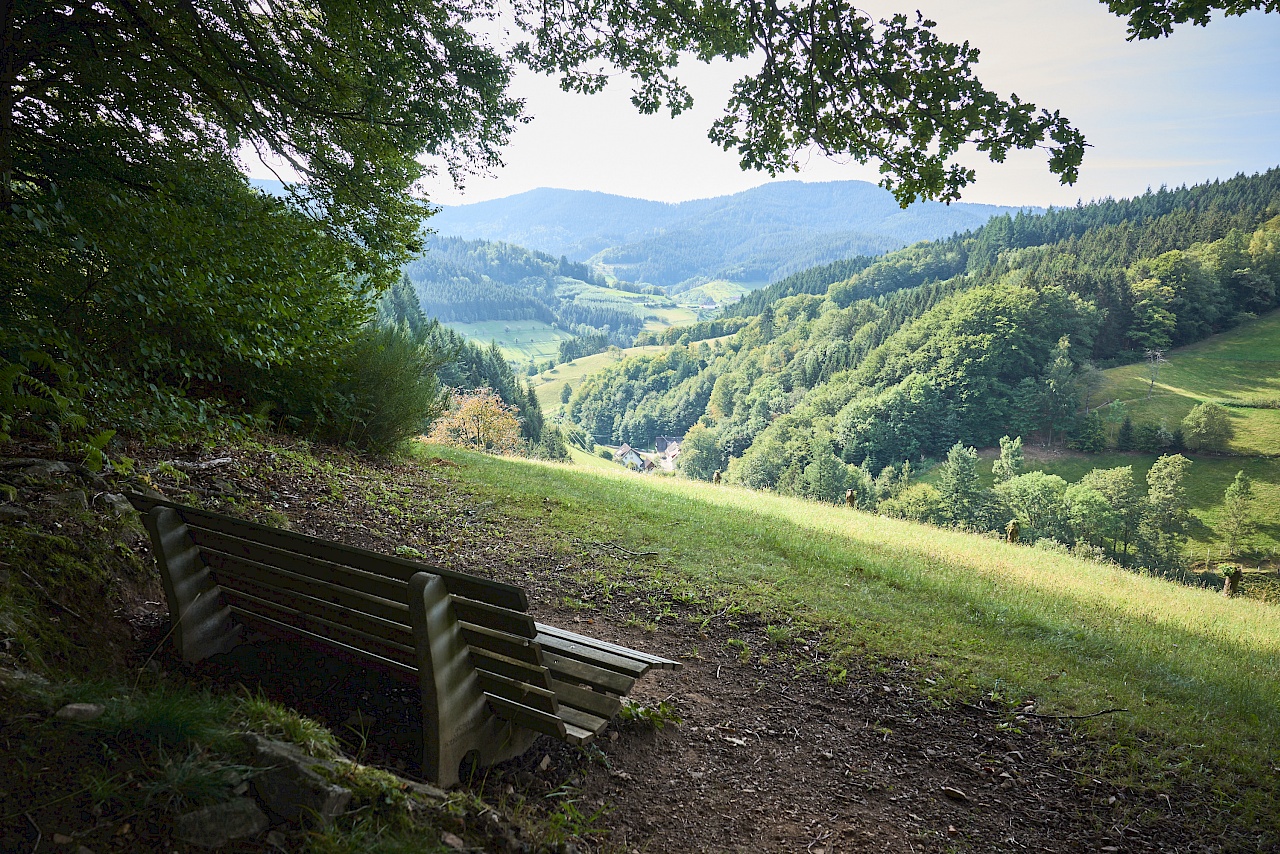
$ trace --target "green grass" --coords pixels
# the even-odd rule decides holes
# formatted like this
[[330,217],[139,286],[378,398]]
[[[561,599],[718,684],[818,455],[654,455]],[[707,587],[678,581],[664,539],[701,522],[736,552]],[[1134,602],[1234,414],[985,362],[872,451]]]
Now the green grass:
[[509,359],[518,362],[526,362],[531,359],[539,362],[558,357],[560,341],[573,339],[574,335],[537,320],[513,320],[509,321],[487,321],[471,323],[449,322],[446,326],[483,346],[495,341]]
[[[1248,322],[1231,331],[1170,352],[1148,397],[1151,384],[1146,362],[1105,370],[1106,382],[1094,398],[1098,401],[1124,400],[1135,423],[1165,423],[1172,430],[1196,404],[1209,401],[1255,403],[1280,400],[1280,310]],[[1227,448],[1230,452],[1246,456],[1280,454],[1280,409],[1233,407],[1228,408],[1236,435]]]
[[628,356],[661,352],[666,347],[658,345],[642,346],[596,354],[558,365],[532,378],[533,387],[543,412],[548,415],[555,414],[561,408],[560,395],[563,387],[567,382],[575,391],[587,376],[621,360]]
[[668,307],[654,307],[646,309],[646,314],[656,316],[659,320],[646,322],[644,329],[651,331],[661,330],[673,326],[689,325],[697,322],[700,318],[698,312],[684,306],[672,306]]
[[769,494],[672,478],[639,479],[620,471],[499,459],[433,447],[424,452],[446,456],[462,465],[448,471],[479,500],[491,500],[512,524],[535,533],[544,549],[574,552],[576,539],[660,552],[661,567],[651,577],[665,589],[685,590],[762,612],[773,622],[807,623],[825,628],[828,653],[867,651],[874,656],[913,661],[944,695],[974,696],[989,692],[1011,699],[1035,697],[1044,711],[1079,714],[1120,707],[1128,711],[1082,722],[1084,729],[1113,747],[1098,751],[1097,775],[1152,789],[1192,782],[1247,821],[1256,819],[1277,832],[1277,778],[1271,771],[1280,742],[1280,610],[1260,602],[1234,599],[1093,563],[988,539]]
[[699,306],[706,300],[714,301],[717,305],[722,306],[729,302],[738,300],[745,294],[768,285],[766,281],[745,283],[717,279],[676,295],[674,298],[679,304],[687,306]]

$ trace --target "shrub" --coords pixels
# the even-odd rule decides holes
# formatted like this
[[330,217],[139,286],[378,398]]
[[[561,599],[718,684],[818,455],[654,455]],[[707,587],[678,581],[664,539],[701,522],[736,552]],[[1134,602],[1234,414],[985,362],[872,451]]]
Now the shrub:
[[1227,410],[1221,405],[1214,403],[1202,403],[1194,407],[1182,422],[1182,434],[1186,447],[1192,450],[1222,450],[1234,434]]

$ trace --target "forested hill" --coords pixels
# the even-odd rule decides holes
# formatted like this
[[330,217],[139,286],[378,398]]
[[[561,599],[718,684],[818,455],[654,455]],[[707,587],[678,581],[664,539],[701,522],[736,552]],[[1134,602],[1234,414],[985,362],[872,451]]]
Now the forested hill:
[[859,254],[874,255],[921,240],[938,238],[978,227],[995,214],[1013,212],[1013,208],[971,204],[915,203],[904,211],[887,191],[863,181],[810,183],[793,181],[768,184],[729,196],[670,204],[583,191],[540,189],[502,199],[442,209],[428,224],[441,235],[498,240],[535,248],[554,255],[605,266],[620,278],[673,288],[692,279],[723,278],[740,282],[770,282],[811,266]]
[[589,298],[591,289],[605,288],[608,284],[586,265],[506,243],[427,235],[423,252],[403,269],[412,284],[425,315],[447,322],[538,320],[581,335],[607,334],[615,344],[628,345],[640,328],[644,319],[632,310]]
[[570,403],[570,416],[601,440],[647,446],[654,435],[688,434],[689,471],[705,476],[726,466],[732,479],[752,486],[804,492],[808,467],[830,459],[878,472],[885,465],[941,452],[957,441],[990,446],[1004,433],[1055,440],[1088,433],[1095,416],[1083,416],[1094,387],[1092,364],[1139,360],[1145,351],[1187,344],[1276,307],[1280,268],[1280,169],[1261,175],[1062,210],[1043,216],[1002,217],[969,235],[896,251],[818,294],[799,293],[766,306],[726,347],[675,348],[663,356],[628,360],[586,381]]

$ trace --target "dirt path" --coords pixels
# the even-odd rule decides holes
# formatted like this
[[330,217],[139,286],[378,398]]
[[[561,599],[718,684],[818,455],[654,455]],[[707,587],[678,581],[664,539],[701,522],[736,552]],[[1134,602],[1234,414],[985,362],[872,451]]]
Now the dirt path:
[[[266,459],[242,461],[243,476],[214,473],[185,485],[188,498],[232,493],[285,511],[296,530],[390,552],[405,544],[446,565],[528,586],[532,612],[541,620],[683,661],[682,671],[652,673],[638,681],[632,696],[650,707],[666,702],[683,721],[660,729],[640,721],[616,723],[597,745],[582,751],[544,738],[525,756],[493,769],[472,788],[488,800],[558,818],[582,833],[583,850],[634,852],[720,851],[737,852],[1112,851],[1199,851],[1182,823],[1130,824],[1127,819],[1150,807],[1166,814],[1171,804],[1142,804],[1084,773],[1088,748],[1073,737],[1069,723],[930,700],[927,677],[906,662],[860,662],[836,685],[824,678],[821,637],[800,635],[774,643],[757,619],[706,619],[694,607],[668,597],[660,602],[666,616],[653,632],[637,626],[620,605],[600,604],[587,611],[565,607],[564,602],[594,598],[588,570],[626,573],[625,555],[576,563],[551,547],[546,532],[509,530],[510,521],[481,511],[442,467],[425,470],[402,464],[383,469],[389,495],[412,495],[431,511],[386,513],[367,492],[380,478],[359,479],[340,472],[316,472]],[[294,645],[264,643],[230,663],[201,665],[191,676],[258,689],[330,724],[364,759],[411,773],[419,730],[412,690]],[[748,661],[730,640],[745,641],[752,653]]]

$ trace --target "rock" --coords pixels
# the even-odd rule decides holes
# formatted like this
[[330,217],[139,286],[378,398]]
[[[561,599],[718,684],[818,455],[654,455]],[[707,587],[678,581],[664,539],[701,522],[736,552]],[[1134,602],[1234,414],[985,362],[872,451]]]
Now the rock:
[[945,796],[953,800],[960,801],[968,801],[968,796],[961,790],[957,788],[948,786],[943,786],[942,791]]
[[135,511],[133,507],[123,494],[115,493],[104,493],[97,498],[111,510],[117,518],[118,518]]
[[54,714],[57,719],[78,722],[87,722],[95,720],[104,714],[106,708],[102,704],[90,703],[74,703],[65,705]]
[[249,734],[246,739],[254,753],[253,764],[264,769],[253,778],[253,790],[268,811],[282,820],[290,822],[311,821],[324,825],[345,811],[352,798],[352,792],[325,779],[316,769],[333,769],[333,764],[309,756],[298,748],[288,744]]
[[62,461],[29,460],[32,464],[23,468],[23,474],[32,479],[39,480],[50,480],[56,475],[70,473],[72,468]]
[[13,522],[20,521],[24,521],[30,518],[30,514],[26,510],[10,504],[0,505],[0,522],[7,521]]
[[74,841],[72,837],[59,833],[55,833],[53,836],[53,842],[57,845],[67,845]]
[[467,847],[466,842],[456,835],[447,831],[441,834],[441,841],[450,848],[456,850],[462,850]]
[[89,502],[84,490],[70,490],[65,492],[57,493],[46,496],[44,500],[51,504],[85,512],[89,510]]
[[176,819],[174,823],[174,838],[184,842],[206,848],[217,848],[233,840],[255,837],[267,831],[270,823],[267,817],[253,800],[245,797],[219,804],[188,813]]

